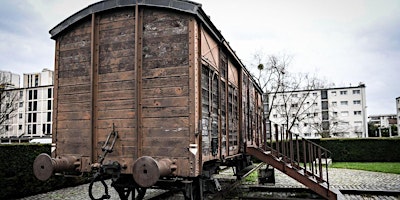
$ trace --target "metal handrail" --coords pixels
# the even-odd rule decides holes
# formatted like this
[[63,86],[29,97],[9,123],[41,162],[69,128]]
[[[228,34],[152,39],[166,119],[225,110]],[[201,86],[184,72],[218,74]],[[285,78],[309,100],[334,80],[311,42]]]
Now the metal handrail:
[[[327,149],[311,141],[301,137],[297,134],[294,134],[288,131],[287,132],[281,131],[279,133],[277,125],[275,125],[275,138],[270,137],[270,146],[267,145],[267,149],[271,151],[272,155],[295,168],[306,176],[311,177],[316,181],[320,183],[326,183],[329,191],[328,161],[328,157],[329,159],[332,153]],[[323,166],[325,163],[325,170],[323,170]],[[321,161],[325,158],[324,163]]]

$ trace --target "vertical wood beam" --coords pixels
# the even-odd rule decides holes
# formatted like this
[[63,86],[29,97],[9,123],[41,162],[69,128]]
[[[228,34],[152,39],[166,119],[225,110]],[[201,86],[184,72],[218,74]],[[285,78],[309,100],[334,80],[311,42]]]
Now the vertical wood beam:
[[[197,74],[198,67],[197,52],[196,46],[197,48],[196,26],[196,22],[194,18],[189,19],[188,29],[189,41],[188,40],[189,48],[189,67],[188,65],[189,75],[188,79],[189,83],[189,100],[188,105],[189,111],[189,144],[200,144],[196,140],[196,134],[198,134],[198,126],[196,122],[196,115],[198,115],[198,109],[196,106],[199,97],[197,95],[198,91],[198,87],[197,83],[198,79]],[[200,169],[198,163],[198,157],[199,153],[195,155],[189,155],[190,169],[190,176],[196,176],[200,174]]]
[[97,120],[98,116],[97,102],[98,96],[98,80],[99,58],[99,37],[98,22],[99,18],[93,12],[92,16],[91,27],[91,80],[91,111],[92,109],[91,118],[91,153],[92,151],[91,159],[92,163],[97,161],[97,149],[96,147],[98,134],[97,133],[97,128],[98,124]]
[[[61,37],[56,40],[55,49],[55,56],[54,65],[55,69],[54,74],[54,80],[53,95],[53,99],[52,126],[52,143],[58,144],[57,143],[57,127],[58,119],[57,121],[58,113],[58,96],[59,76],[59,66],[60,46],[60,41]],[[51,155],[53,158],[57,156],[57,147],[52,153]]]
[[136,117],[137,151],[137,158],[141,157],[142,155],[143,146],[142,119],[142,91],[142,54],[143,26],[143,10],[138,8],[140,7],[136,2],[135,11],[135,62],[136,84],[136,89],[135,87],[136,95]]

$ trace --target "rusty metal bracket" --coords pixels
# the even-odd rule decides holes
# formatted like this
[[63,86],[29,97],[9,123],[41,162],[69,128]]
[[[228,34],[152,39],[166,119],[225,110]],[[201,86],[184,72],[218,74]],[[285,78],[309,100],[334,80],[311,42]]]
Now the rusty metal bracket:
[[[112,153],[113,151],[114,146],[116,141],[118,137],[118,133],[119,132],[115,131],[115,126],[113,122],[112,129],[112,130],[108,136],[104,144],[101,149],[102,149],[103,153],[104,151],[103,155],[100,155],[100,160],[99,162],[101,165],[105,158],[108,153]],[[111,144],[109,144],[110,142],[111,137],[113,137]]]

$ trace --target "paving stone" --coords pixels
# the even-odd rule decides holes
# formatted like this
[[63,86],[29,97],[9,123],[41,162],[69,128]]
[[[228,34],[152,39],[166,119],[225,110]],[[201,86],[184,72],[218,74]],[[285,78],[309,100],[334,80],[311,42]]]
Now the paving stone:
[[[339,189],[348,189],[371,190],[381,190],[400,191],[400,174],[394,174],[374,172],[356,170],[329,168],[329,180],[332,187]],[[46,200],[50,199],[55,200],[78,200],[89,199],[88,192],[89,184],[63,189],[24,198],[20,200]],[[274,187],[304,187],[303,185],[275,169],[275,177],[276,183]],[[376,199],[398,199],[398,197],[386,196],[356,195],[343,195],[348,199],[365,199],[369,200]],[[109,193],[111,196],[111,200],[118,200],[119,198],[117,193],[110,185],[112,181],[106,181],[109,187]],[[94,194],[100,195],[104,194],[104,188],[99,182],[93,186]],[[148,190],[145,196],[151,196],[160,191],[154,190]],[[226,175],[227,171],[223,173]]]

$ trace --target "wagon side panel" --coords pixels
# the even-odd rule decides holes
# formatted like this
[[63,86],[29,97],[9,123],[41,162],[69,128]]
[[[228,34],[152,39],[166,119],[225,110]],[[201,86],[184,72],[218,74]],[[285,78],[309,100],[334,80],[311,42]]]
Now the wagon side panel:
[[130,167],[136,157],[136,116],[135,99],[136,95],[135,90],[136,85],[135,70],[135,10],[131,7],[118,9],[107,12],[99,13],[95,20],[97,36],[96,37],[97,45],[93,53],[99,57],[95,61],[98,65],[97,73],[94,77],[93,85],[95,96],[94,116],[97,122],[94,124],[95,132],[96,151],[97,155],[102,153],[101,148],[112,130],[114,126],[119,136],[111,153],[107,155],[107,159],[116,160],[122,164]]
[[191,92],[189,85],[189,23],[190,17],[186,15],[161,9],[144,8],[143,13],[143,42],[142,49],[143,65],[141,75],[142,81],[141,85],[142,127],[142,155],[151,156],[157,158],[161,158],[166,157],[174,160],[178,166],[176,174],[186,176],[190,173],[188,152],[190,134],[189,131],[189,92]]
[[91,141],[91,73],[90,69],[91,61],[91,18],[86,18],[57,38],[56,61],[56,74],[55,81],[58,88],[55,88],[56,93],[55,97],[56,101],[53,124],[54,130],[56,137],[56,155],[71,154],[86,156],[91,156]]

